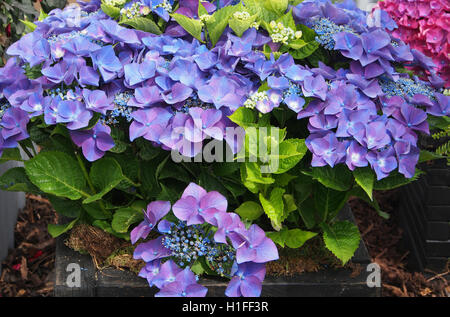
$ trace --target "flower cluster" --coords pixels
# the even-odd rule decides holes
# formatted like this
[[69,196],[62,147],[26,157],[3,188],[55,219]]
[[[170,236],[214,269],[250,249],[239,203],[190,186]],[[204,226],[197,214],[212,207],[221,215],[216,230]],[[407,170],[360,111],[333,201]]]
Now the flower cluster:
[[438,73],[447,83],[447,88],[450,78],[450,53],[448,39],[450,26],[448,21],[450,16],[450,6],[449,2],[444,0],[430,1],[405,1],[407,0],[396,1],[388,0],[379,3],[379,7],[387,12],[397,24],[398,28],[391,33],[396,37],[402,40],[413,48],[432,58]]
[[288,44],[291,41],[301,38],[303,32],[299,31],[294,31],[292,28],[284,26],[283,23],[279,22],[271,21],[270,26],[272,29],[271,37],[273,42],[276,43]]
[[[140,276],[147,279],[150,285],[158,287],[161,291],[155,296],[174,296],[191,297],[205,296],[207,292],[206,288],[198,284],[198,279],[189,268],[201,262],[218,275],[231,279],[230,283],[225,293],[229,296],[259,296],[265,274],[265,268],[264,263],[278,259],[277,249],[272,240],[266,237],[264,231],[255,224],[247,229],[237,214],[227,212],[227,199],[216,191],[207,192],[201,187],[191,182],[185,190],[181,198],[171,207],[170,202],[162,201],[156,201],[149,204],[145,213],[145,219],[131,233],[132,244],[142,238],[146,238],[156,228],[160,236],[153,240],[139,244],[136,248],[134,254],[135,259],[143,259],[147,265],[140,271]],[[166,217],[172,208],[174,218]],[[177,219],[172,222],[166,219]]]

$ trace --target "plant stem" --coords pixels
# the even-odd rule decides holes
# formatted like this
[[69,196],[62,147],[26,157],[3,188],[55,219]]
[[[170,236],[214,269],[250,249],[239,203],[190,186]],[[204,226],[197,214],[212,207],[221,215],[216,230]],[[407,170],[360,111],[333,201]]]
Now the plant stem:
[[32,159],[34,157],[31,153],[27,148],[28,147],[19,144],[20,148],[26,153],[29,159]]
[[[82,159],[79,153],[76,150],[76,157],[80,167],[86,180],[93,196],[94,195],[96,194],[96,191],[91,179],[90,178]],[[105,214],[108,214],[105,207],[103,203],[103,201],[99,200],[98,202],[100,207]]]

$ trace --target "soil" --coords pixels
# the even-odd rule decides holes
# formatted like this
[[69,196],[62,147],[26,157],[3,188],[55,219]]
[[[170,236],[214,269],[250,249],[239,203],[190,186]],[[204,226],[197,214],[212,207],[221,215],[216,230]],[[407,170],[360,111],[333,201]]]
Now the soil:
[[18,220],[15,229],[15,248],[10,251],[8,256],[2,264],[2,272],[0,278],[0,297],[7,297],[52,296],[53,292],[53,275],[55,256],[55,240],[47,233],[47,224],[55,224],[57,220],[56,214],[47,200],[31,195],[27,195],[27,199],[25,207],[18,216]]
[[357,199],[352,199],[349,203],[355,216],[359,229],[373,261],[380,265],[382,274],[382,296],[409,297],[450,297],[449,274],[449,262],[444,272],[435,272],[427,270],[423,273],[408,271],[407,255],[410,252],[402,247],[402,230],[398,225],[398,217],[397,213],[399,201],[399,190],[383,192],[376,192],[375,197],[378,201],[382,210],[389,213],[392,216],[387,220],[379,216],[375,210],[362,201]]
[[[401,244],[402,231],[397,224],[396,212],[398,203],[398,191],[374,193],[382,209],[393,216],[388,220],[383,219],[363,201],[351,198],[350,203],[362,236],[373,261],[379,264],[382,270],[383,296],[391,296],[414,297],[418,296],[439,297],[450,296],[448,265],[444,272],[409,272],[407,266],[407,250],[403,250]],[[3,270],[0,279],[0,296],[52,296],[53,292],[55,241],[48,234],[46,228],[48,223],[57,223],[57,217],[47,200],[28,194],[26,206],[19,215],[15,232],[16,244],[2,265]],[[74,228],[65,243],[78,251],[91,254],[98,269],[108,266],[138,272],[144,263],[132,259],[133,249],[130,245],[99,229],[89,226],[81,225]],[[280,260],[267,265],[267,274],[287,276],[304,272],[312,272],[340,266],[338,260],[325,249],[320,238],[316,237],[294,252],[288,252],[280,248]],[[356,274],[363,268],[350,262],[347,266]]]

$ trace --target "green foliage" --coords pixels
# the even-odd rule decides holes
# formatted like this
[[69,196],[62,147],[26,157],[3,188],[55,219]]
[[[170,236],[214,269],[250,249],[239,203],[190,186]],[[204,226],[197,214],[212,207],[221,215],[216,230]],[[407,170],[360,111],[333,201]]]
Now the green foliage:
[[163,34],[158,26],[152,19],[144,17],[136,17],[131,19],[127,19],[120,21],[120,24],[124,24],[129,26],[135,29],[151,33],[158,35]]
[[248,220],[252,221],[257,219],[262,215],[264,211],[260,204],[257,203],[252,201],[246,201],[238,207],[235,211],[242,219]]
[[172,18],[179,24],[190,34],[195,38],[200,41],[203,42],[202,35],[203,23],[199,20],[193,19],[180,14],[174,13],[173,15],[172,13]]
[[90,197],[86,192],[86,181],[81,170],[80,169],[75,158],[65,153],[48,151],[39,154],[31,160],[25,162],[25,167],[26,173],[33,184],[37,186],[41,191],[60,197],[64,197],[73,200],[77,200],[83,197]]
[[352,223],[347,221],[340,221],[329,225],[329,224],[322,223],[321,226],[324,232],[323,237],[326,246],[337,258],[341,260],[343,264],[347,263],[351,258],[354,254],[359,245],[360,241],[360,236],[358,228]]
[[299,248],[304,245],[305,242],[317,235],[317,233],[303,230],[299,229],[288,229],[285,227],[277,232],[268,232],[266,235],[276,243],[282,247],[286,246],[290,248]]

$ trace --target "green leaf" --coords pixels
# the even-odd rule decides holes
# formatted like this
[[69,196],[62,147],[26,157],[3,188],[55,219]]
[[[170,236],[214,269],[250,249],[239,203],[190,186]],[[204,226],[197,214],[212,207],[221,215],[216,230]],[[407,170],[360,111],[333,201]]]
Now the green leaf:
[[315,203],[313,199],[308,199],[298,205],[298,210],[301,217],[305,225],[308,229],[313,229],[316,225],[317,224],[316,217],[319,213],[316,210]]
[[95,220],[100,220],[111,219],[112,215],[112,213],[100,207],[99,203],[97,202],[87,204],[83,202],[82,208],[86,211],[88,215],[92,217]]
[[346,202],[348,197],[347,192],[337,191],[317,183],[314,187],[314,196],[315,206],[318,213],[322,222],[332,219],[336,216],[338,212],[342,209]]
[[324,223],[320,224],[323,230],[323,238],[326,246],[337,258],[341,260],[343,264],[347,263],[353,256],[359,245],[360,241],[360,234],[358,229],[353,223],[346,221],[340,221],[330,225]]
[[24,20],[20,20],[29,30],[29,32],[33,32],[36,28],[38,26],[32,22]]
[[305,242],[317,235],[317,233],[308,231],[304,231],[300,229],[293,229],[289,230],[284,226],[280,231],[276,232],[267,232],[266,235],[274,242],[278,244],[282,247],[286,246],[290,248],[299,248],[304,245]]
[[251,126],[255,126],[256,118],[256,112],[251,109],[243,107],[240,107],[231,115],[228,118],[233,122],[245,129],[246,128]]
[[128,241],[130,240],[130,235],[127,233],[119,233],[113,230],[109,221],[101,220],[95,220],[92,224],[92,225],[101,229],[106,232],[110,233],[112,235],[125,240]]
[[237,36],[242,37],[243,33],[250,28],[251,24],[255,22],[258,16],[257,14],[251,16],[247,19],[243,21],[232,16],[229,21],[229,25],[231,29],[235,32]]
[[40,192],[30,181],[27,176],[24,167],[16,167],[8,170],[2,175],[0,177],[0,190],[10,191],[15,192],[25,192],[29,193],[36,192]]
[[375,175],[371,168],[369,167],[364,167],[360,168],[356,168],[353,172],[353,175],[355,178],[356,183],[367,193],[368,197],[372,200],[373,198],[372,193],[374,185],[375,179]]
[[40,13],[40,14],[38,18],[38,21],[42,21],[46,19],[48,17],[48,13],[47,15],[41,8]]
[[241,216],[241,218],[252,221],[258,219],[264,212],[264,211],[260,204],[257,203],[252,201],[246,201],[238,207],[235,211],[235,212]]
[[286,234],[285,244],[290,248],[300,248],[305,242],[314,237],[318,234],[317,233],[308,231],[304,231],[300,229],[291,229],[293,230],[289,230],[287,236]]
[[63,234],[72,229],[79,219],[77,218],[70,222],[62,225],[48,224],[48,231],[50,235],[54,238],[55,238]]
[[45,192],[60,197],[65,197],[76,201],[82,197],[89,197],[89,194],[85,193],[86,183],[83,173],[75,159],[66,153],[53,151],[49,151],[47,152],[42,152],[32,159],[25,162],[25,169],[28,176],[32,183]]
[[205,23],[207,27],[209,37],[211,41],[212,46],[214,47],[222,35],[224,31],[228,24],[229,20],[233,13],[239,10],[239,6],[226,6],[214,12],[211,19]]
[[261,170],[260,166],[256,163],[245,163],[245,166],[247,178],[246,180],[250,182],[262,184],[270,184],[274,183],[275,180],[271,177],[266,177],[262,176]]
[[304,139],[287,139],[280,143],[279,148],[279,152],[278,156],[271,154],[271,161],[273,162],[274,159],[278,159],[279,164],[278,165],[278,169],[272,173],[276,174],[280,174],[284,173],[288,171],[298,164],[305,154],[306,154],[307,150]]
[[353,176],[351,172],[345,164],[339,164],[333,167],[328,166],[318,167],[312,167],[312,177],[321,183],[325,186],[339,191],[347,191],[351,188],[353,180]]
[[79,201],[74,201],[61,198],[55,196],[51,196],[49,197],[48,197],[52,206],[56,211],[59,214],[69,218],[76,218],[80,217],[82,210],[82,209],[81,205]]
[[418,163],[421,163],[433,160],[445,158],[445,156],[443,156],[436,154],[436,153],[424,150],[420,150],[420,155]]
[[264,0],[264,8],[268,10],[277,14],[277,15],[282,14],[287,10],[289,2],[289,0]]
[[8,148],[3,150],[3,154],[0,157],[0,164],[5,163],[9,161],[22,161],[22,157],[19,149],[17,148]]
[[360,187],[354,187],[349,193],[348,191],[348,196],[355,196],[363,200],[376,210],[379,216],[383,217],[385,219],[389,219],[390,215],[386,212],[382,211],[376,199],[372,199],[368,197],[367,193]]
[[306,42],[304,46],[298,47],[294,49],[289,50],[289,52],[294,58],[295,59],[302,59],[306,58],[312,54],[318,49],[320,44],[319,43],[315,41],[310,41],[312,42]]
[[407,178],[403,175],[396,171],[392,173],[387,177],[382,179],[375,182],[374,187],[375,190],[389,190],[397,188],[408,184],[418,179],[424,172],[418,169],[416,169],[416,171],[415,175],[411,178]]
[[142,210],[138,210],[131,208],[124,208],[117,210],[113,217],[112,223],[112,227],[115,231],[120,233],[124,233],[128,232],[130,225],[134,224],[143,220],[143,214]]
[[285,214],[283,198],[284,192],[285,194],[285,189],[277,187],[272,190],[269,200],[267,199],[261,194],[259,195],[260,201],[262,205],[265,212],[271,221],[273,226],[275,230],[281,229],[281,223],[287,218],[287,214]]
[[90,172],[90,177],[94,186],[98,192],[94,195],[88,198],[83,201],[84,204],[88,204],[101,199],[105,195],[117,186],[121,182],[125,179],[120,166],[118,162],[111,158],[103,158],[93,163]]
[[128,19],[121,21],[120,24],[124,24],[129,26],[135,29],[151,33],[158,35],[162,34],[162,33],[158,26],[154,21],[149,18],[141,17],[135,17],[137,18]]
[[120,8],[110,5],[104,4],[104,2],[101,6],[101,9],[105,14],[114,19],[117,20],[120,18]]
[[284,248],[285,246],[286,237],[288,234],[288,229],[285,227],[283,227],[280,231],[270,232],[266,232],[266,236],[272,240],[275,243],[279,245]]
[[193,19],[177,13],[173,13],[175,14],[172,14],[173,19],[190,34],[195,38],[201,42],[203,42],[202,38],[202,34],[203,24],[200,20]]
[[293,211],[297,210],[297,206],[295,200],[293,196],[289,194],[287,194],[283,195],[283,196],[285,208],[285,212],[288,214]]

